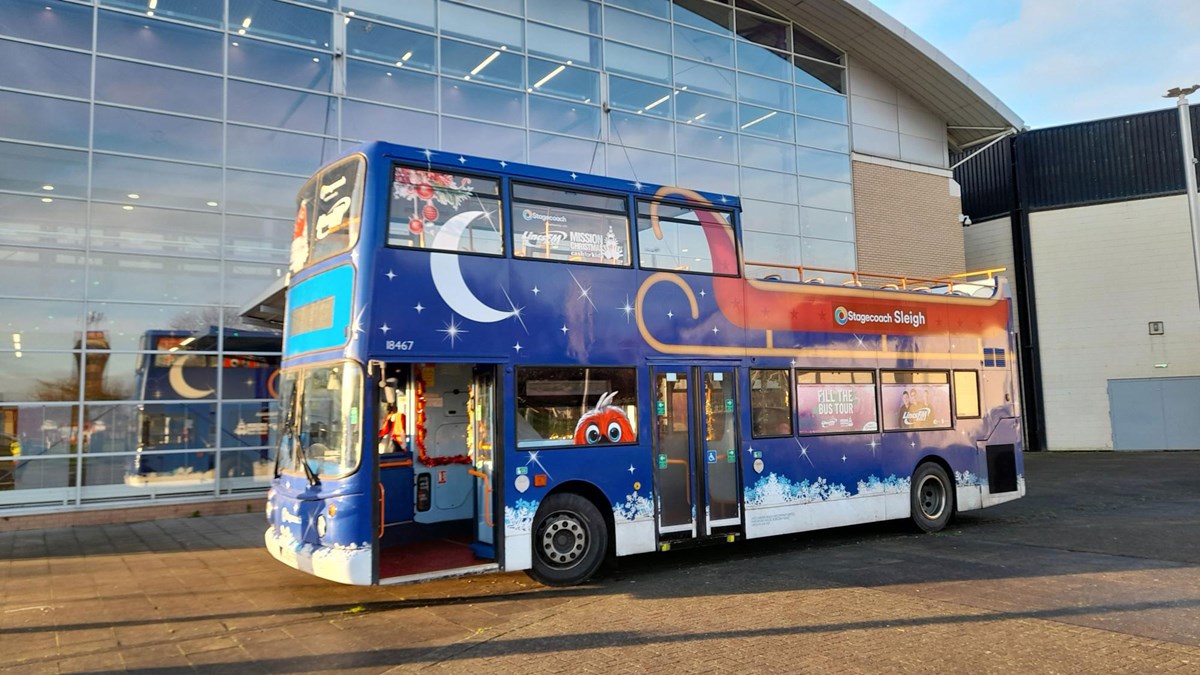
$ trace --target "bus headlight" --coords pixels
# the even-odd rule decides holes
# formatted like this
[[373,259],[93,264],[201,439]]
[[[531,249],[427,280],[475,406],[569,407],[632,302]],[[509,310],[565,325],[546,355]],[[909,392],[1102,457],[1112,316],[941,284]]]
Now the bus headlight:
[[327,523],[326,519],[324,515],[319,515],[317,518],[316,524],[318,536],[323,538],[326,534],[327,527]]

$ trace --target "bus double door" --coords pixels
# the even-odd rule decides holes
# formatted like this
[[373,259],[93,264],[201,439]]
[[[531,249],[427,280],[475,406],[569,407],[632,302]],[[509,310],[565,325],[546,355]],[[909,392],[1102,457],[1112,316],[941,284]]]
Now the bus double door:
[[738,418],[737,369],[731,366],[660,366],[653,369],[655,414],[654,461],[658,496],[658,530],[663,539],[683,539],[735,532],[741,527],[740,480],[737,423]]

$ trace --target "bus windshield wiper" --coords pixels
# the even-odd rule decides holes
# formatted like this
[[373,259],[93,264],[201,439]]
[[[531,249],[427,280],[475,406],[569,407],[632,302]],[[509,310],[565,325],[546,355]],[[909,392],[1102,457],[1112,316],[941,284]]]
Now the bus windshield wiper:
[[[304,445],[304,438],[300,435],[296,433],[293,437],[295,451],[304,470],[309,486],[312,487],[319,485],[320,481],[316,473],[309,464],[307,454]],[[306,387],[303,386],[304,380],[300,379],[297,384],[297,393],[296,416],[301,424],[305,423],[303,414],[306,391]]]

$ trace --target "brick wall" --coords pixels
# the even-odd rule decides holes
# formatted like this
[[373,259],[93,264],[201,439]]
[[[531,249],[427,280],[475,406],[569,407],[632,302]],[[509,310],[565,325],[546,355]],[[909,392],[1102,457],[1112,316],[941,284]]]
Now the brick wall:
[[965,272],[965,261],[963,229],[958,220],[961,209],[961,199],[951,194],[950,180],[947,176],[854,160],[853,171],[858,270],[862,272],[913,276],[929,278]]

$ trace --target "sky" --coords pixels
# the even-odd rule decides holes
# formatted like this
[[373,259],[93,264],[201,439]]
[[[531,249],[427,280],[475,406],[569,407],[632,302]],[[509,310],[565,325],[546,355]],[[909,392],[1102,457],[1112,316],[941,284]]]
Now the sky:
[[[1169,88],[1200,83],[1200,0],[871,0],[875,4],[940,50],[997,96],[1031,128],[1041,128],[1173,107],[1177,100],[1161,98]],[[1193,105],[1200,105],[1200,91],[1189,99]]]

